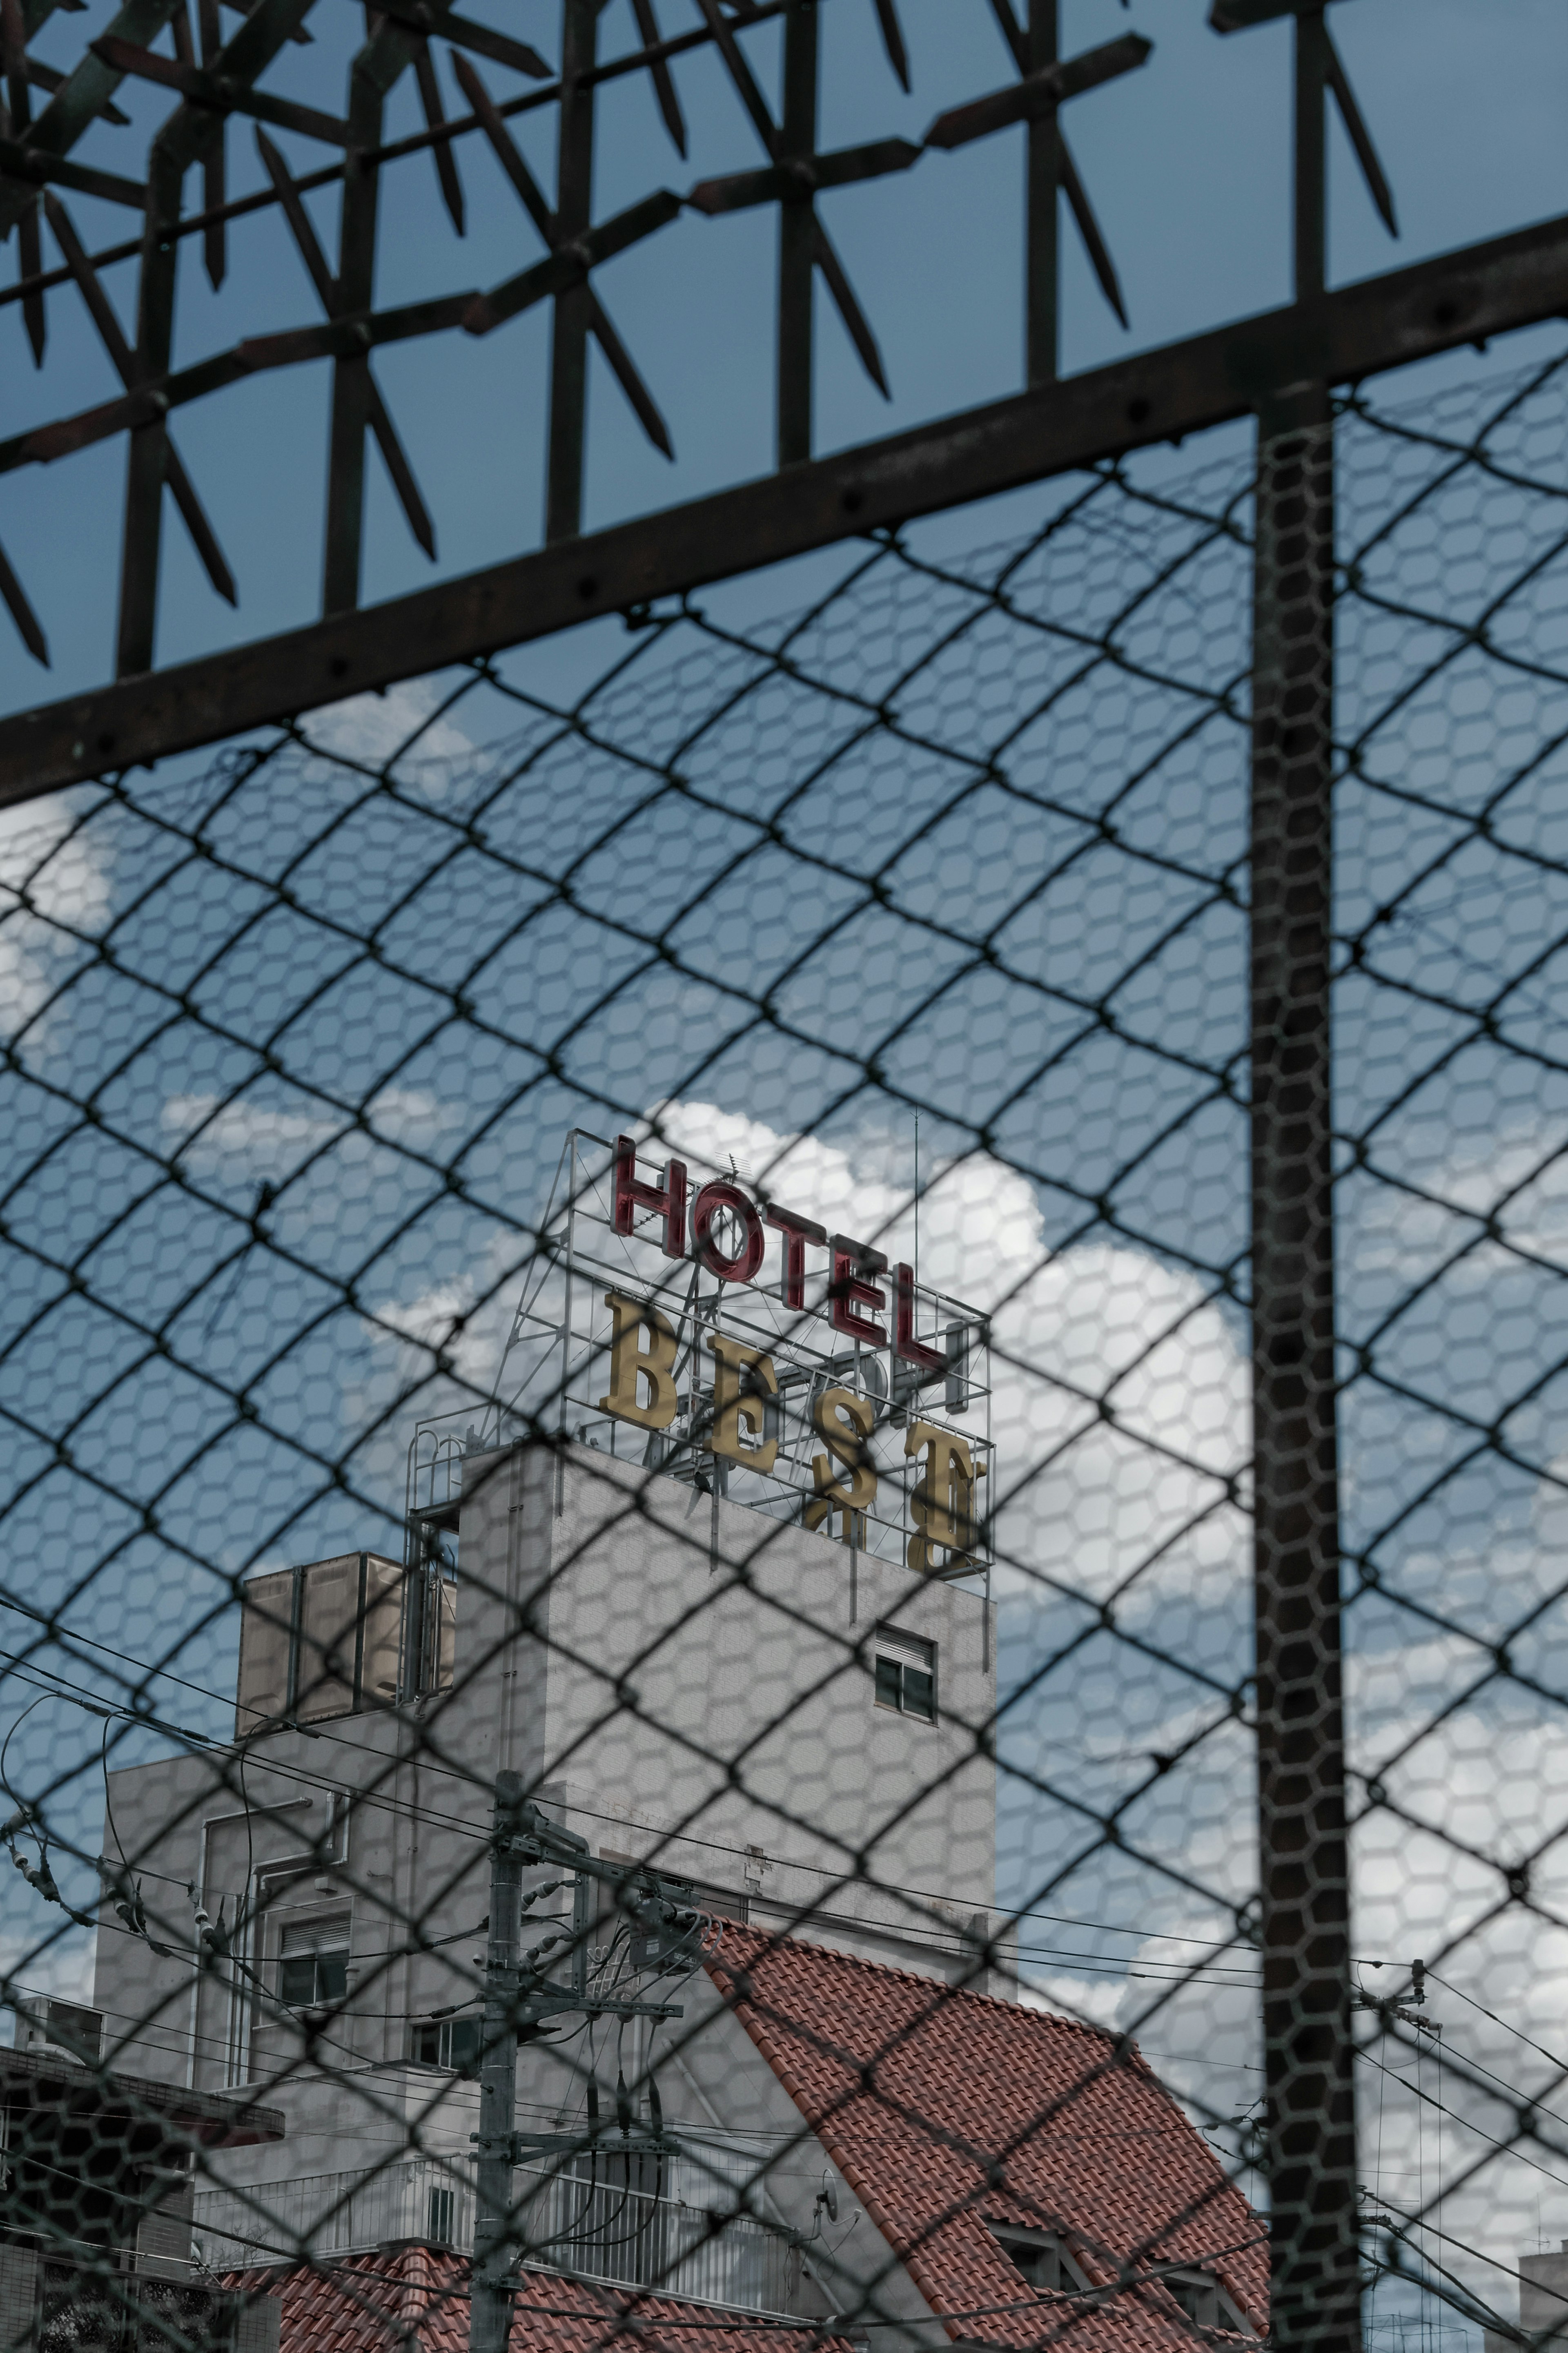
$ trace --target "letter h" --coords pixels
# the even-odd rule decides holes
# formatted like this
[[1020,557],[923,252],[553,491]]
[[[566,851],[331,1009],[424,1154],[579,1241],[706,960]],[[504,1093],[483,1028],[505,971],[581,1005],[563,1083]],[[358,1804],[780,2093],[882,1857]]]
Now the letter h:
[[676,1260],[686,1256],[687,1167],[681,1160],[671,1158],[666,1167],[664,1187],[645,1184],[636,1175],[636,1146],[633,1139],[623,1135],[617,1139],[615,1158],[614,1228],[617,1234],[628,1236],[634,1234],[636,1212],[639,1207],[658,1213],[664,1220],[664,1254]]

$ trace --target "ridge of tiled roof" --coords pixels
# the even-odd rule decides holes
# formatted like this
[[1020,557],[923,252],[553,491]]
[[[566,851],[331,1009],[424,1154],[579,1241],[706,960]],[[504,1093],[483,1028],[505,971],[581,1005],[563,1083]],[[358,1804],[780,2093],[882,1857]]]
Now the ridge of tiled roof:
[[951,2337],[1012,2344],[1045,2334],[1047,2301],[1029,2290],[985,2223],[1060,2231],[1094,2294],[1075,2300],[1070,2322],[1054,2297],[1051,2329],[1090,2353],[1193,2353],[1197,2333],[1168,2291],[1150,2278],[1131,2288],[1117,2282],[1154,2264],[1199,2264],[1214,2274],[1259,2336],[1268,2328],[1268,2262],[1262,2225],[1142,2056],[1110,2032],[799,1938],[777,1938],[723,1921],[703,1957],[710,1976]]
[[[279,2353],[468,2353],[469,2261],[450,2251],[411,2243],[274,2270],[228,2274],[223,2284],[280,2297]],[[793,2325],[629,2289],[595,2285],[531,2267],[520,2273],[507,2353],[852,2353],[844,2339],[820,2334],[809,2322]]]

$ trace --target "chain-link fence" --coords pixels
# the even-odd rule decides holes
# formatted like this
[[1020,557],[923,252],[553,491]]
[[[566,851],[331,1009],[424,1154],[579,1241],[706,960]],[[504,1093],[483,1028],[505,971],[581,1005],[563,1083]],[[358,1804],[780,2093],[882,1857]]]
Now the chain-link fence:
[[[1055,482],[1014,503],[1000,543],[959,516],[816,564],[788,620],[741,590],[325,714],[189,771],[126,776],[6,820],[5,1802],[8,1847],[5,2328],[43,2343],[299,2344],[668,2341],[1166,2345],[1268,2330],[1269,2176],[1304,2118],[1325,2343],[1347,2335],[1318,2128],[1353,2129],[1335,2016],[1354,2027],[1356,2295],[1373,2343],[1473,2348],[1551,2334],[1568,2289],[1568,2032],[1563,1997],[1565,1056],[1552,1006],[1568,908],[1563,748],[1568,742],[1568,360],[1338,408],[1330,1227],[1248,1108],[1268,948],[1248,938],[1255,574],[1252,459],[1239,438]],[[1338,1571],[1352,1863],[1351,1929],[1286,1885],[1314,1838],[1333,1848],[1340,1662],[1321,1645]],[[1331,1285],[1333,1324],[1253,1324],[1252,1232]],[[1300,1472],[1320,1582],[1276,1592],[1253,1508]],[[1330,1354],[1328,1434],[1291,1467],[1291,1387],[1319,1340]],[[1287,1128],[1301,1080],[1291,1011],[1270,1082]],[[1255,1613],[1268,1688],[1261,1905]]]

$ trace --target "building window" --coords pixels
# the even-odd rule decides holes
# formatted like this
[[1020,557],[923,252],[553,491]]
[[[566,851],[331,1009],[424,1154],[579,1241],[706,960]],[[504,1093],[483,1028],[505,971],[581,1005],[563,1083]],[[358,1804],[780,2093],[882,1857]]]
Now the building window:
[[1251,2335],[1251,2327],[1213,2273],[1200,2267],[1184,2267],[1181,2270],[1161,2273],[1160,2277],[1191,2321],[1199,2327]]
[[416,2022],[411,2038],[411,2059],[416,2064],[468,2075],[478,2074],[482,2049],[482,2019],[477,2015],[457,2017],[447,2015]]
[[455,2193],[451,2188],[431,2187],[428,2192],[427,2236],[431,2244],[449,2247],[454,2242]]
[[279,2000],[287,2008],[302,2010],[324,2007],[346,1999],[349,1953],[349,1922],[345,1915],[287,1926],[282,1929],[279,1962]]
[[1037,2292],[1081,2291],[1088,2287],[1089,2282],[1072,2260],[1058,2233],[1031,2230],[992,2227],[994,2237],[1029,2286]]
[[936,1644],[886,1625],[877,1630],[874,1645],[875,1704],[929,1723],[936,1719]]

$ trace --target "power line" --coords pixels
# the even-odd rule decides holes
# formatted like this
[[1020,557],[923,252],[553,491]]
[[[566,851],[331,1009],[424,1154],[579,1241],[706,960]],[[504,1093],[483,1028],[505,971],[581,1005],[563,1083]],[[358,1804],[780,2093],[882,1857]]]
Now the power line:
[[[1037,1920],[1151,1942],[1170,1942],[1225,1952],[1244,1942],[1240,1937],[1210,1938],[1182,1932],[1164,1932],[1031,1909],[1016,1911],[991,1905],[990,1913],[999,1920]],[[208,1736],[190,1733],[184,1728],[155,1723],[120,1702],[107,1702],[76,1685],[52,1669],[36,1667],[30,1662],[12,1668],[19,1675],[47,1676],[62,1698],[91,1707],[109,1706],[128,1723],[207,1748],[226,1746]],[[437,1831],[455,1829],[482,1842],[489,1834],[471,1820],[373,1790],[356,1789],[353,1794],[394,1815]],[[395,1771],[400,1762],[417,1762],[419,1767],[479,1788],[450,1767],[423,1757],[416,1760],[389,1759],[384,1750],[324,1728],[310,1727],[317,1736],[331,1739],[337,1746],[371,1757]],[[257,1761],[264,1772],[317,1789],[331,1789],[336,1786],[302,1767],[260,1757]],[[1160,1977],[1159,1968],[1145,1962],[1137,1969],[1119,1968],[1111,1957],[1083,1955],[1084,1973]],[[667,1834],[681,1844],[745,1861],[749,1851],[731,1843],[701,1838],[682,1831]],[[163,1675],[204,1696],[219,1696],[110,1646],[92,1644],[146,1673]],[[873,1881],[877,1892],[932,1904],[944,1901],[931,1891],[889,1881]],[[780,1857],[786,1867],[842,1884],[844,1875],[823,1865]],[[848,1915],[813,1910],[808,1916],[831,1924],[851,1925],[864,1929],[868,1925]],[[584,1819],[617,1824],[617,1817],[574,1803],[569,1810]],[[963,1932],[933,1923],[924,1925],[924,1935],[963,1942]],[[1253,1975],[1228,1971],[1215,1974],[1215,1981],[1255,1984],[1260,1981]],[[1059,1950],[1049,1946],[1017,1946],[1018,1952],[1057,1957]],[[1180,1977],[1197,1982],[1194,1973],[1173,1963],[1171,1982]],[[15,1654],[0,1651],[0,1657],[15,1658]],[[148,1871],[147,1875],[171,1876]],[[11,1601],[0,1606],[20,1607]]]
[[1568,2077],[1568,2063],[1495,2012],[1489,2010],[1460,1989],[1439,1977],[1436,1971],[1428,1968],[1427,1974],[1434,1981],[1526,2044],[1549,2061],[1563,2077]]
[[[226,1746],[179,1726],[155,1722],[118,1702],[106,1701],[77,1686],[53,1670],[13,1667],[12,1672],[37,1683],[38,1675],[49,1675],[48,1694],[99,1714],[110,1713],[135,1727],[150,1730],[174,1740],[189,1742],[200,1751]],[[373,1785],[355,1785],[352,1796],[414,1823],[441,1831],[455,1831],[482,1841],[489,1836],[472,1820],[389,1796]],[[300,1764],[266,1758],[256,1760],[262,1772],[327,1794],[342,1795],[342,1786]],[[442,1770],[424,1758],[391,1757],[368,1743],[338,1742],[375,1758],[394,1773],[409,1764],[422,1769]],[[149,1866],[136,1865],[149,1876],[172,1877]],[[247,1810],[264,1815],[268,1810],[263,1802]]]
[[1472,2120],[1446,2106],[1443,2102],[1419,2085],[1414,2084],[1395,2070],[1384,2067],[1384,2063],[1366,2052],[1371,2063],[1405,2089],[1412,2090],[1418,2103],[1433,2106],[1463,2128],[1475,2134],[1500,2153],[1541,2173],[1559,2186],[1568,2189],[1568,2178],[1557,2176],[1510,2143],[1499,2140]]

